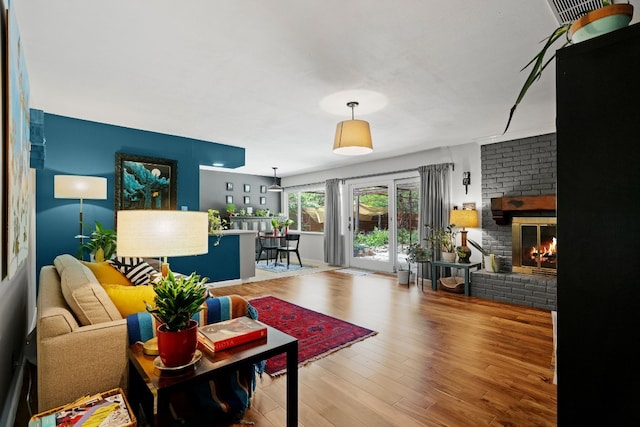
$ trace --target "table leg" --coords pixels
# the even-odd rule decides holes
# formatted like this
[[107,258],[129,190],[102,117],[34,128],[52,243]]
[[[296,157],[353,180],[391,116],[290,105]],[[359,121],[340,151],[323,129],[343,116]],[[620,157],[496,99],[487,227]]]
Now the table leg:
[[286,393],[287,407],[287,427],[298,427],[298,343],[297,341],[288,347],[286,354],[287,360],[287,389]]
[[464,288],[465,296],[469,296],[470,292],[469,282],[470,278],[470,271],[469,267],[465,268],[464,269],[464,279],[465,277]]
[[433,262],[432,265],[432,273],[431,278],[432,286],[432,290],[436,291],[437,289],[437,283],[436,270],[436,266]]

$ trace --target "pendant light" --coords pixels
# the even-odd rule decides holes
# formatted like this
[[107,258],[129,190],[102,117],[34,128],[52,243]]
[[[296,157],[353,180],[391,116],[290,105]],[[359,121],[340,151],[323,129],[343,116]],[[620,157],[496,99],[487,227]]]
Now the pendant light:
[[274,171],[274,180],[273,184],[269,186],[267,190],[270,192],[281,192],[284,190],[283,189],[277,182],[277,178],[276,173],[277,167],[272,167],[272,168]]
[[373,151],[369,122],[354,119],[354,108],[360,104],[352,100],[346,104],[352,111],[352,119],[340,122],[337,126],[334,143],[333,152],[337,154],[352,156],[368,154]]

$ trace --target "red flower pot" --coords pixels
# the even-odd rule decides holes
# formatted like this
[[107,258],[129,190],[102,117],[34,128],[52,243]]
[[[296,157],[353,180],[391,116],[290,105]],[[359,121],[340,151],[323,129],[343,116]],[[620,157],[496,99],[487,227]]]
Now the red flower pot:
[[197,331],[198,324],[195,320],[191,320],[189,328],[175,332],[166,332],[164,323],[157,328],[158,348],[158,352],[163,364],[168,367],[175,367],[187,365],[193,359],[197,345]]

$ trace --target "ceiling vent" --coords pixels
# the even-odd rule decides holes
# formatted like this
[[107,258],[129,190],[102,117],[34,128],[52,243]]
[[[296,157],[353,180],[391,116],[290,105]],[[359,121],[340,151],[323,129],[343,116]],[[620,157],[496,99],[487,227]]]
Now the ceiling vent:
[[547,0],[559,24],[569,23],[579,18],[590,11],[602,7],[603,1],[599,0]]

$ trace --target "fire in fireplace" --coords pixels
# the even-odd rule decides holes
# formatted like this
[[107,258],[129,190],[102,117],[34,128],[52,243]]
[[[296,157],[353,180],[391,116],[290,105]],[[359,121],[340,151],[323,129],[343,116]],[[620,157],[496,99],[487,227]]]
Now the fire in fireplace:
[[512,257],[513,271],[516,272],[530,274],[539,274],[553,276],[557,275],[557,249],[556,218],[552,217],[514,217],[512,221]]

